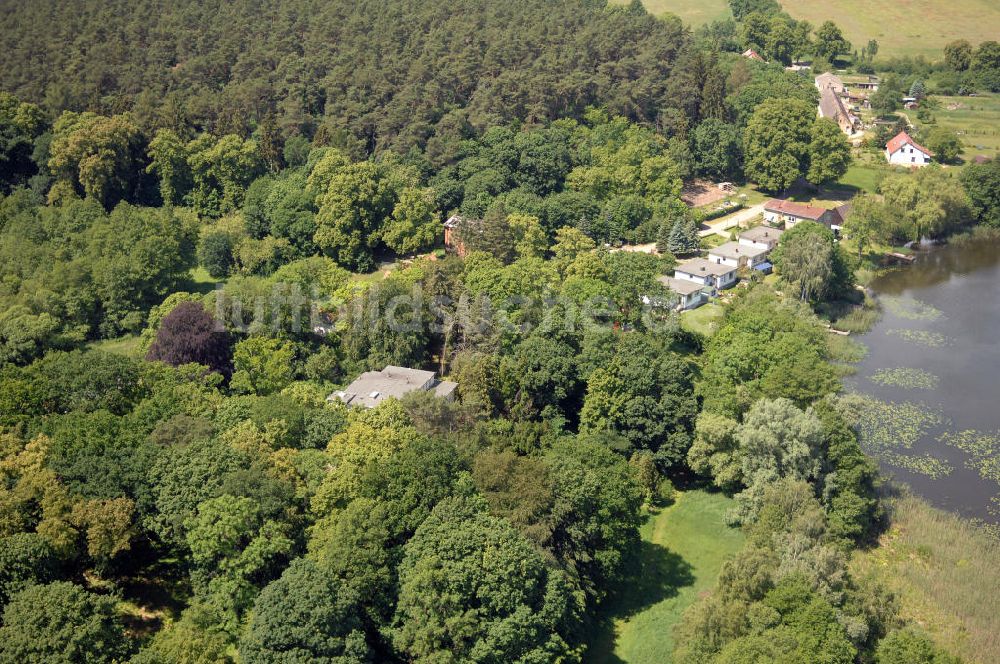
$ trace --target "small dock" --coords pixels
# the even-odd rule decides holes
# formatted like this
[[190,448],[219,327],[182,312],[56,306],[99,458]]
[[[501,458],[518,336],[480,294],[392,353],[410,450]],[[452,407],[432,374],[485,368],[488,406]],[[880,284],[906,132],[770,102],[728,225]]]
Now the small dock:
[[911,263],[916,259],[916,256],[911,254],[904,254],[896,252],[887,252],[885,255],[888,257],[899,260],[904,262]]

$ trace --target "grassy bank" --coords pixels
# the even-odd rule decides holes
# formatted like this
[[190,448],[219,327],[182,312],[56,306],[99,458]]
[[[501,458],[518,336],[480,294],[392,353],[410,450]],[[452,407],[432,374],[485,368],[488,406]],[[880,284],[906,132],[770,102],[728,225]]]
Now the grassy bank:
[[859,575],[870,574],[881,580],[898,596],[903,617],[921,625],[939,644],[970,662],[994,663],[1000,651],[1000,557],[1000,542],[959,517],[932,507],[919,498],[904,495],[887,500],[891,516],[891,527],[882,537],[877,548],[855,554],[852,564],[853,571]]
[[673,629],[683,613],[699,596],[714,586],[723,562],[743,545],[742,531],[725,526],[724,514],[733,501],[723,495],[698,490],[679,493],[677,501],[669,507],[652,511],[642,530],[643,544],[641,560],[633,572],[633,579],[618,599],[609,602],[603,631],[596,635],[588,651],[586,662],[616,664],[624,662],[639,664],[669,662],[673,646]]

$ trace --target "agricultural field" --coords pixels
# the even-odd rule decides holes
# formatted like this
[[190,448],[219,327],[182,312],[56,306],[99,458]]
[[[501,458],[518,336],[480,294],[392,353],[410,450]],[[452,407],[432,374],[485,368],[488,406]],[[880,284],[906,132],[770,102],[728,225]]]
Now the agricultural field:
[[940,59],[944,45],[956,39],[964,38],[974,44],[996,38],[996,27],[1000,22],[1000,5],[994,0],[907,0],[903,2],[871,2],[867,0],[782,0],[781,4],[793,18],[809,20],[817,26],[826,20],[832,20],[840,26],[848,40],[859,50],[870,38],[879,41],[879,56],[885,57],[922,55],[930,59]]
[[669,661],[673,648],[673,629],[689,605],[713,587],[724,561],[742,547],[743,532],[725,525],[724,514],[734,501],[721,494],[697,490],[678,493],[676,503],[663,509],[652,510],[642,530],[643,544],[640,563],[634,573],[635,585],[609,606],[605,628],[590,646],[586,661],[595,664],[661,664]]
[[[956,0],[952,3],[941,0],[908,0],[904,2],[871,2],[867,0],[782,0],[781,5],[794,18],[808,20],[817,26],[827,19],[837,23],[855,47],[859,48],[874,38],[880,43],[879,55],[885,57],[922,55],[930,59],[940,58],[944,44],[963,37],[974,44],[996,37],[996,27],[1000,22],[1000,4],[992,0]],[[671,11],[693,27],[731,16],[726,0],[643,0],[647,10],[656,16]]]

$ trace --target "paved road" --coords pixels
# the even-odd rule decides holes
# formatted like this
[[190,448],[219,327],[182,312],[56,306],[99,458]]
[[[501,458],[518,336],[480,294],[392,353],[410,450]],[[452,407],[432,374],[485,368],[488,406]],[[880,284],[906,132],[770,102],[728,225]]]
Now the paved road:
[[704,224],[706,229],[699,231],[699,237],[706,237],[713,234],[717,234],[728,239],[730,234],[727,230],[737,225],[751,220],[755,217],[763,214],[764,208],[764,203],[749,208],[745,208],[732,214]]

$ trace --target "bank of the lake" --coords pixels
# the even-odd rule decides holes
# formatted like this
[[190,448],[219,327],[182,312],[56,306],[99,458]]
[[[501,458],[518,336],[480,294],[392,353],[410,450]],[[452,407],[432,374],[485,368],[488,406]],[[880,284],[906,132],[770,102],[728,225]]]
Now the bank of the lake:
[[997,335],[1000,328],[1000,241],[979,239],[923,251],[913,263],[875,279],[870,286],[882,305],[883,316],[870,332],[857,338],[868,347],[868,354],[857,366],[857,373],[847,380],[847,388],[872,399],[861,427],[866,451],[879,459],[886,473],[905,483],[931,503],[965,516],[997,521],[1000,514],[1000,351]]

